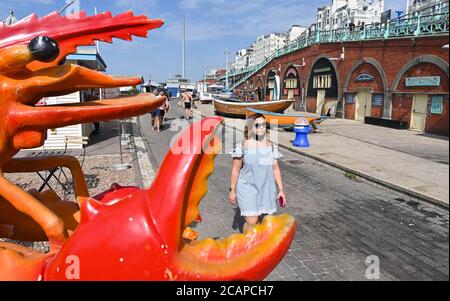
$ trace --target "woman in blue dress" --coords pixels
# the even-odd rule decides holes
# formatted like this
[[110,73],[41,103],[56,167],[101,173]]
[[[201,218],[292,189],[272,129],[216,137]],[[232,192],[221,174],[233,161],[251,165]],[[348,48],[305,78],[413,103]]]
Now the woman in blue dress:
[[235,148],[232,152],[233,163],[231,177],[231,183],[229,195],[229,202],[234,206],[238,205],[245,220],[244,231],[257,224],[260,216],[265,215],[271,215],[277,212],[277,200],[283,203],[287,202],[281,173],[278,161],[282,156],[279,152],[277,147],[268,141],[268,130],[266,121],[263,115],[257,114],[248,119],[246,125],[244,134],[245,140],[243,144]]

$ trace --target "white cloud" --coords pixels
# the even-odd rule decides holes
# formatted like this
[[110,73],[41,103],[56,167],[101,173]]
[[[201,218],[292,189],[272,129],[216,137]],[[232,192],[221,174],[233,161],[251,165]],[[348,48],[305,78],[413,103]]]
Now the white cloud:
[[[263,0],[242,1],[240,0],[181,0],[178,4],[181,14],[185,14],[187,19],[187,32],[189,40],[210,40],[233,36],[253,37],[270,32],[274,32],[286,31],[294,24],[302,24],[307,26],[314,21],[316,6],[328,2],[328,0],[320,0],[313,3],[308,1],[290,0],[281,0],[277,1]],[[166,34],[170,37],[176,39],[180,39],[181,20],[171,20],[166,29]]]

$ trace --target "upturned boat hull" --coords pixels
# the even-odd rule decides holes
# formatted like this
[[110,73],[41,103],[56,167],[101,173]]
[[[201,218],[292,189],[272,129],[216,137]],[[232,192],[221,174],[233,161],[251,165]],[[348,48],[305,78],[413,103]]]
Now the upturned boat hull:
[[289,114],[282,114],[250,108],[246,110],[247,117],[256,114],[262,114],[270,125],[276,125],[280,127],[287,128],[293,128],[297,119],[300,118],[306,118],[311,125],[318,125],[328,118],[327,116],[316,117],[312,116],[305,116]]
[[234,102],[219,100],[215,99],[214,102],[214,108],[217,115],[229,117],[242,118],[247,118],[247,109],[257,109],[266,111],[271,112],[282,113],[292,105],[293,101],[291,100],[272,101],[264,102]]

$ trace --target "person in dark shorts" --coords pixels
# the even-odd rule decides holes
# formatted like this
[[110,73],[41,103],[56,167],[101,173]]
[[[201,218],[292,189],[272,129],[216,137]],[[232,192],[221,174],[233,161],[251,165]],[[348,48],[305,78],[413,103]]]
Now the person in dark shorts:
[[191,117],[192,101],[192,97],[185,91],[183,91],[182,96],[182,103],[185,109],[186,118],[188,121]]
[[170,109],[170,100],[168,95],[166,91],[162,90],[160,90],[159,96],[161,96],[166,97],[166,101],[163,107],[164,108],[163,111],[162,115],[160,118],[160,123],[162,126],[163,122],[165,122]]
[[[158,132],[160,132],[162,123],[163,123],[164,117],[165,112],[168,106],[168,99],[166,96],[165,100],[166,99],[164,103],[153,112],[152,113],[152,122],[154,123],[153,128],[153,130],[155,130]],[[165,94],[163,90],[161,90],[159,94],[159,96],[164,96],[165,98]]]

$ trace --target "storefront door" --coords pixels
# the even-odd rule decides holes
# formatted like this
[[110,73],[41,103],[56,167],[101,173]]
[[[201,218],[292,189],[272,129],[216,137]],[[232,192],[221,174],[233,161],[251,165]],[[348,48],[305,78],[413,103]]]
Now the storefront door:
[[428,95],[415,95],[413,103],[411,122],[411,129],[420,131],[424,131],[425,129],[426,118],[426,114],[428,99]]
[[295,91],[294,89],[289,89],[288,92],[288,97],[287,95],[288,100],[292,100],[294,99],[294,95]]
[[317,93],[317,99],[316,114],[322,114],[322,110],[325,102],[326,92],[325,90],[318,90]]
[[355,120],[359,121],[364,122],[366,116],[370,117],[371,116],[371,112],[372,106],[371,108],[372,98],[371,100],[372,95],[370,92],[364,91],[359,91],[356,98],[356,99]]

